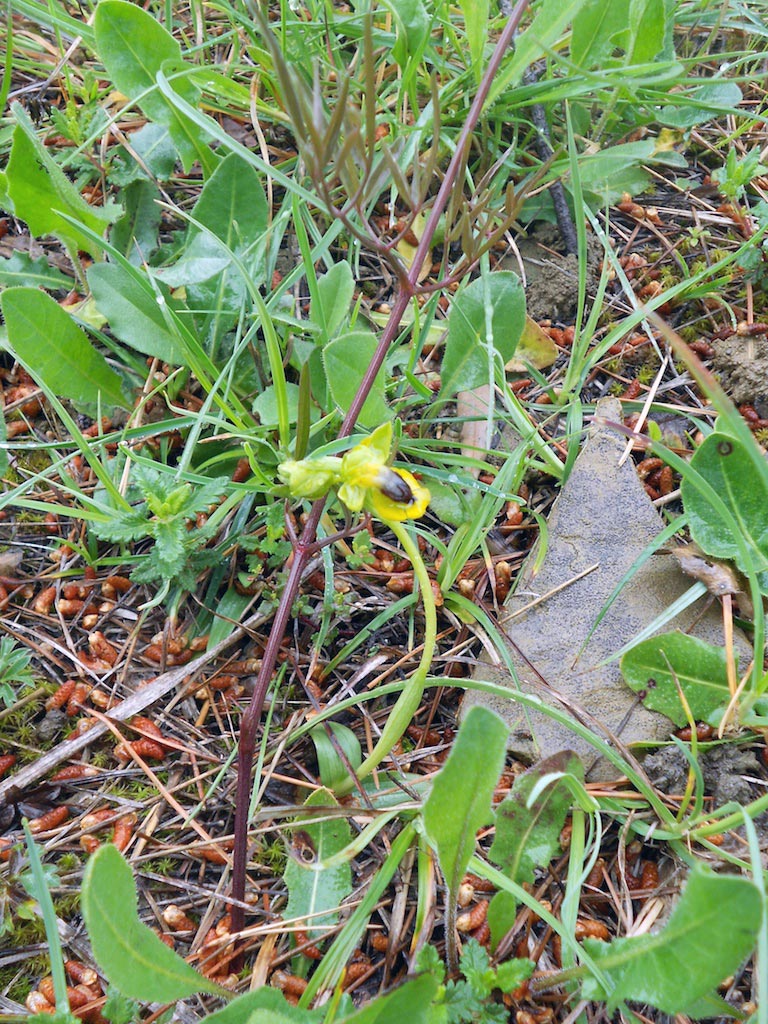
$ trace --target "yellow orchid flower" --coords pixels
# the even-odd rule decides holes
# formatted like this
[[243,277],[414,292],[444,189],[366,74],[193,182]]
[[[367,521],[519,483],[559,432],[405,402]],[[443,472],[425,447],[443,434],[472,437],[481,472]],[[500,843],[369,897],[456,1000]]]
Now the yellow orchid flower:
[[358,512],[365,508],[382,520],[398,522],[423,516],[430,499],[430,492],[410,473],[387,465],[392,445],[392,425],[388,422],[377,428],[371,435],[352,448],[341,459],[331,456],[315,459],[289,460],[278,467],[278,474],[296,497],[319,498],[332,486],[339,484],[338,496],[350,511]]

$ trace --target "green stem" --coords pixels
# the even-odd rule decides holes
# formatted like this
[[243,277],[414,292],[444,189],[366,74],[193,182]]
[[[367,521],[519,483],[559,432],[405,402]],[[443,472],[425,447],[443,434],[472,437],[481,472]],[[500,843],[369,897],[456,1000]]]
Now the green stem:
[[[436,645],[437,625],[436,607],[430,579],[424,562],[416,542],[401,523],[390,521],[389,525],[412,564],[415,576],[419,583],[425,615],[425,632],[422,654],[418,667],[406,684],[399,698],[391,710],[381,735],[373,750],[356,772],[358,780],[362,780],[375,770],[402,737],[420,704]],[[334,788],[338,796],[351,792],[354,784],[351,779],[347,779]]]

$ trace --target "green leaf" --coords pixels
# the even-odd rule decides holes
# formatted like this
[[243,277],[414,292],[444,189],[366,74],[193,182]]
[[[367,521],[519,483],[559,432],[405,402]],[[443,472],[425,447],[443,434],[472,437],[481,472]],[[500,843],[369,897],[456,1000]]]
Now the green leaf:
[[[252,411],[258,415],[260,423],[265,426],[276,427],[278,423],[278,404],[275,386],[271,385],[261,392],[252,403]],[[299,386],[288,381],[285,385],[287,399],[289,422],[293,424],[297,423],[299,400]],[[317,420],[317,410],[310,409],[310,420]]]
[[[115,336],[135,350],[174,365],[184,364],[184,358],[181,346],[167,324],[153,286],[142,271],[115,263],[100,263],[91,265],[87,272],[87,277],[97,308],[106,317]],[[173,307],[174,303],[165,287],[158,284],[158,290],[168,306]]]
[[688,723],[675,680],[679,683],[695,720],[706,720],[713,711],[724,706],[728,701],[727,656],[724,647],[711,645],[697,638],[678,631],[650,638],[631,648],[621,659],[621,670],[626,682],[634,692],[639,694],[644,705],[667,716],[678,727]]
[[488,855],[511,880],[521,884],[534,881],[534,868],[547,866],[554,855],[560,851],[559,837],[572,803],[571,792],[565,778],[555,778],[535,799],[532,806],[528,806],[531,793],[544,777],[569,775],[582,782],[584,778],[584,767],[578,755],[571,751],[562,751],[542,760],[516,779],[511,791],[497,809],[495,838]]
[[[348,410],[377,348],[376,339],[372,333],[365,331],[352,331],[343,334],[325,346],[322,353],[324,370],[333,400],[345,414]],[[385,398],[385,371],[383,366],[377,374],[371,391],[363,406],[359,419],[360,424],[367,427],[374,427],[391,419],[393,414]]]
[[[325,729],[325,725],[321,724],[310,730],[310,736],[315,746],[318,762],[318,768],[321,781],[325,787],[332,790],[337,784],[348,777],[348,769],[342,761]],[[362,754],[360,742],[352,730],[336,721],[327,723],[334,737],[353,769],[357,769],[362,762]]]
[[66,397],[78,408],[95,407],[99,401],[107,408],[130,408],[131,402],[123,395],[121,378],[111,370],[103,356],[93,347],[86,336],[52,298],[35,288],[18,287],[5,290],[0,297],[0,302],[8,333],[8,346],[25,368],[44,388],[55,394]]
[[432,974],[426,974],[410,980],[385,996],[379,996],[354,1013],[335,1019],[334,1024],[402,1024],[406,1021],[410,1024],[431,1024],[434,1020],[431,1010],[432,1003],[437,995],[439,982]]
[[500,271],[484,276],[470,283],[456,298],[451,309],[445,351],[442,364],[442,396],[448,397],[461,390],[469,390],[492,379],[494,375],[493,365],[498,355],[505,366],[513,357],[525,325],[525,296],[519,277],[512,272]]
[[523,958],[518,958],[501,963],[496,970],[498,987],[505,992],[511,992],[518,987],[531,976],[536,966],[531,960]]
[[123,217],[115,223],[110,233],[110,243],[134,265],[138,266],[147,261],[158,245],[158,233],[161,217],[161,211],[158,203],[160,192],[156,185],[148,179],[139,179],[129,184],[122,193],[125,210]]
[[[195,160],[199,160],[207,175],[213,171],[217,160],[203,139],[201,129],[172,105],[156,87],[157,73],[166,68],[177,69],[183,66],[180,46],[154,16],[126,0],[102,0],[95,9],[94,26],[96,49],[115,88],[133,100],[142,94],[141,108],[148,117],[167,129],[179,153],[184,170],[188,172]],[[174,79],[174,90],[192,105],[197,103],[199,92],[188,78]]]
[[617,36],[626,37],[628,22],[629,0],[617,0],[608,4],[603,0],[588,0],[573,19],[570,57],[580,69],[587,70],[602,63],[611,56],[619,43]]
[[743,558],[737,536],[748,545],[760,573],[761,590],[768,592],[768,524],[764,511],[768,505],[768,465],[758,465],[742,443],[733,437],[716,430],[706,438],[693,455],[690,464],[691,470],[698,472],[722,500],[731,515],[726,518],[697,490],[692,480],[684,475],[681,487],[683,503],[689,518],[691,537],[708,555],[723,559],[732,559],[744,573],[749,573],[750,567]]
[[349,315],[350,307],[354,293],[355,283],[349,262],[345,261],[335,265],[317,281],[317,296],[310,306],[310,317],[321,329],[321,344],[330,341]]
[[715,114],[734,113],[743,99],[741,88],[733,81],[719,81],[696,88],[687,93],[676,97],[676,103],[663,106],[656,116],[659,123],[684,130],[711,120]]
[[581,996],[587,1000],[607,1000],[609,1014],[624,1000],[647,1003],[668,1014],[684,1013],[688,1007],[709,994],[718,982],[735,971],[753,948],[764,910],[757,886],[737,876],[718,876],[705,868],[696,866],[666,926],[659,934],[616,939],[609,943],[587,939],[583,945],[612,985],[607,992],[593,976],[584,978]]
[[110,176],[115,184],[126,185],[138,180],[147,180],[142,164],[152,176],[159,181],[166,181],[171,177],[176,163],[177,153],[167,129],[159,124],[148,122],[139,130],[131,134],[130,141],[131,150],[141,162],[122,148],[118,149],[117,163]]
[[15,252],[12,256],[0,259],[0,285],[7,287],[17,286],[36,287],[51,290],[71,289],[74,284],[74,279],[51,267],[43,256],[33,261],[27,253]]
[[507,725],[494,713],[477,705],[471,709],[462,723],[448,758],[435,780],[423,810],[424,827],[431,844],[437,850],[438,859],[450,893],[455,896],[470,858],[474,852],[477,831],[493,819],[491,800],[504,763],[508,733]]
[[121,207],[113,205],[103,208],[89,206],[38,139],[33,124],[17,102],[11,108],[17,123],[13,132],[11,153],[7,169],[7,188],[16,216],[24,220],[33,236],[53,235],[62,240],[73,249],[85,251],[94,256],[100,255],[99,247],[94,240],[61,215],[65,214],[101,236],[108,224],[121,214]]
[[232,1000],[227,1006],[204,1017],[204,1024],[253,1024],[254,1019],[261,1020],[259,1012],[270,1015],[263,1018],[267,1022],[295,1024],[312,1024],[321,1020],[325,1011],[303,1009],[288,1003],[281,991],[270,987],[263,987],[255,991],[246,993]]
[[144,1001],[173,1002],[200,992],[220,992],[219,987],[199,974],[172,950],[164,944],[154,932],[140,921],[137,910],[137,891],[130,867],[114,846],[109,844],[101,847],[91,858],[85,869],[82,890],[82,910],[95,958],[110,982],[126,996]]
[[429,37],[431,20],[422,0],[385,0],[385,5],[393,14],[397,28],[395,44],[392,49],[392,58],[404,69],[410,60],[419,60]]
[[300,815],[295,822],[290,853],[283,877],[290,893],[285,913],[286,918],[306,919],[308,937],[315,939],[322,936],[323,932],[337,921],[340,904],[352,891],[350,863],[344,862],[325,869],[322,862],[341,852],[350,841],[351,833],[348,823],[341,817],[318,820],[318,813],[312,813],[312,807],[335,807],[337,803],[331,791],[319,789],[308,798],[304,806],[310,813]]
[[229,587],[222,597],[217,601],[213,621],[208,633],[208,640],[206,649],[210,650],[231,634],[241,620],[241,615],[253,598],[248,594],[241,594],[233,587]]
[[631,0],[629,12],[629,25],[628,40],[626,46],[628,64],[639,64],[652,62],[661,55],[670,42],[673,19],[673,11],[668,0]]
[[470,59],[470,65],[474,73],[475,81],[479,82],[482,75],[484,50],[488,34],[488,26],[490,11],[490,0],[459,0],[464,20],[464,24]]
[[[257,249],[263,254],[264,237],[268,226],[268,207],[261,178],[257,171],[237,153],[230,153],[218,166],[202,190],[193,210],[194,220],[198,222],[223,243],[226,249],[242,256]],[[188,240],[188,247],[200,234],[207,234],[192,224]]]

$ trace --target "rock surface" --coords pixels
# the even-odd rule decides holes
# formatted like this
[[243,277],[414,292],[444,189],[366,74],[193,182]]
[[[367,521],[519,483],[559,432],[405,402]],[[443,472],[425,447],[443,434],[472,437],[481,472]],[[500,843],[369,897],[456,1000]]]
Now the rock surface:
[[[673,727],[667,718],[644,708],[622,679],[617,661],[600,665],[646,627],[693,584],[680,570],[676,560],[662,553],[653,555],[632,578],[603,618],[581,654],[581,650],[599,614],[615,587],[665,524],[647,496],[630,459],[618,465],[626,440],[606,422],[622,422],[621,405],[615,398],[599,401],[591,433],[556,501],[549,520],[547,551],[539,573],[533,577],[535,550],[529,557],[516,590],[505,606],[515,617],[505,628],[514,645],[510,648],[521,688],[557,707],[573,709],[593,729],[601,725],[626,745],[667,738]],[[462,712],[478,702],[500,714],[511,726],[510,750],[525,760],[535,760],[569,747],[583,756],[589,779],[595,781],[616,777],[616,769],[604,758],[599,758],[590,744],[543,713],[529,711],[514,701],[468,690]],[[717,602],[705,610],[706,595],[667,625],[664,631],[679,628],[714,644],[723,643],[722,614]],[[474,677],[500,683],[514,690],[518,685],[508,672],[480,663]],[[744,638],[737,637],[741,664],[748,664],[751,652]],[[578,577],[595,564],[595,570]]]

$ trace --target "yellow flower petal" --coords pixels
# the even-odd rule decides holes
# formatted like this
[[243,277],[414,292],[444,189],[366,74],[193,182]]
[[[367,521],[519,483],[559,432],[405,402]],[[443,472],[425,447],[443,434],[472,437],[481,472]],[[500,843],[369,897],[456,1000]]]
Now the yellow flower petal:
[[[427,488],[420,484],[410,472],[398,469],[387,469],[387,474],[393,474],[400,478],[410,494],[410,500],[397,500],[398,488],[393,488],[391,482],[384,479],[379,485],[369,490],[368,504],[372,512],[381,520],[402,521],[421,517],[426,510],[431,496]],[[384,490],[380,484],[384,483]]]

